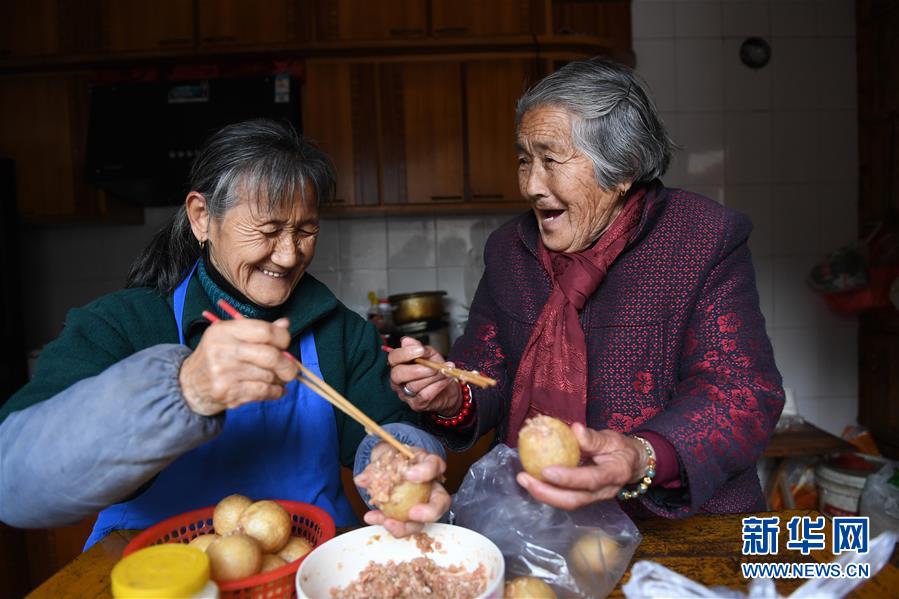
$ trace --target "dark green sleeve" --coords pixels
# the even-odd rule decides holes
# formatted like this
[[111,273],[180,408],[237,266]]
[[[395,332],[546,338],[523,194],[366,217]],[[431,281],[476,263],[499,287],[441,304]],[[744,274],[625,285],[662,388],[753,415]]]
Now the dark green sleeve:
[[[381,339],[373,325],[346,309],[343,328],[343,358],[345,365],[345,386],[344,395],[378,424],[401,421],[417,422],[417,416],[396,395],[390,387],[386,354],[381,348]],[[339,411],[335,411],[340,445],[340,458],[343,465],[352,467],[357,447],[365,435],[363,428],[356,422]]]

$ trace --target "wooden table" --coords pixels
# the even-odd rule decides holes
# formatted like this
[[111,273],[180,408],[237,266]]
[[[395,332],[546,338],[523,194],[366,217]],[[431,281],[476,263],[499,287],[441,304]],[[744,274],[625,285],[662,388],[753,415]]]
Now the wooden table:
[[804,456],[819,456],[833,453],[858,451],[855,447],[848,442],[806,422],[783,431],[777,432],[772,436],[764,452],[764,457],[771,457],[782,458]]
[[[684,520],[673,521],[661,519],[643,522],[640,528],[644,538],[634,557],[634,561],[643,559],[656,561],[673,570],[708,586],[721,585],[744,589],[747,585],[740,572],[740,561],[773,561],[790,562],[813,561],[825,562],[834,559],[827,551],[815,552],[806,557],[785,548],[786,537],[785,522],[794,515],[817,515],[814,511],[779,512],[781,518],[780,553],[771,560],[741,557],[742,537],[742,515],[710,516],[699,516]],[[136,533],[132,531],[116,531],[77,558],[35,590],[29,597],[53,599],[72,597],[83,599],[111,598],[109,574],[128,542]],[[877,599],[899,596],[899,569],[895,565],[895,555],[894,564],[889,565],[873,579],[866,582],[853,593],[852,597]],[[778,591],[787,595],[804,581],[786,580],[777,582]],[[619,585],[611,596],[624,597]],[[622,582],[629,578],[627,573]]]

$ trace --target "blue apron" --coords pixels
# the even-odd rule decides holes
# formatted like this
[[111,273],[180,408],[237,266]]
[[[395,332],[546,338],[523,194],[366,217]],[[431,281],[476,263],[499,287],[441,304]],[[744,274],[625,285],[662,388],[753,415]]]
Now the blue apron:
[[[335,419],[332,406],[297,380],[287,384],[285,395],[277,400],[255,402],[227,411],[222,433],[213,440],[184,454],[159,473],[148,489],[131,501],[112,505],[101,512],[85,545],[85,550],[115,529],[144,529],[174,515],[212,505],[228,495],[239,493],[254,499],[287,499],[315,504],[329,512],[338,527],[352,525],[358,522],[344,494],[340,476],[339,449]],[[307,368],[322,377],[313,335],[308,332],[300,336],[300,359]],[[174,312],[180,343],[185,344],[183,332],[183,310],[188,283],[194,271],[192,270],[174,292]]]

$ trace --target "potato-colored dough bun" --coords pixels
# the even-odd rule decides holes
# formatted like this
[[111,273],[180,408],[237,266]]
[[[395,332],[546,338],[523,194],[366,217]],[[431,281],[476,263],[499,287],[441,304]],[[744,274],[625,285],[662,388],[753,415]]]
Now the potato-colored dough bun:
[[504,599],[557,599],[557,596],[551,587],[546,583],[538,578],[527,576],[523,576],[514,579],[506,583],[504,591]]
[[408,481],[404,481],[392,488],[389,501],[378,505],[379,509],[388,517],[404,522],[409,520],[408,513],[412,506],[422,503],[427,503],[430,497],[431,489],[431,483],[420,483]]
[[313,544],[303,537],[293,536],[287,543],[278,553],[279,556],[288,563],[299,559],[309,553],[313,548]]
[[261,569],[263,555],[258,543],[254,539],[239,533],[234,533],[222,537],[210,544],[206,551],[210,561],[210,575],[213,580],[220,582],[235,580],[256,574]]
[[213,525],[216,532],[220,535],[227,535],[236,530],[241,515],[246,508],[250,506],[253,502],[250,498],[239,494],[233,494],[222,499],[216,506],[213,515]]
[[255,539],[260,545],[264,553],[277,553],[286,545],[290,538],[292,530],[290,514],[279,504],[270,500],[262,500],[254,503],[245,509],[239,520],[239,529],[245,534]]
[[196,547],[204,551],[206,551],[209,545],[219,538],[220,538],[220,535],[214,533],[212,534],[206,534],[196,537],[189,542],[189,545]]
[[595,533],[588,533],[580,538],[572,547],[569,556],[569,565],[571,569],[582,574],[592,574],[602,575],[613,570],[617,567],[620,556],[620,547],[614,538],[603,534]]
[[266,554],[263,556],[262,563],[260,573],[270,571],[286,565],[286,561],[277,555]]
[[416,504],[428,502],[432,487],[432,483],[419,483],[405,480],[404,473],[415,462],[409,460],[403,455],[392,448],[387,448],[379,454],[377,458],[370,462],[364,473],[369,480],[368,489],[371,499],[371,503],[383,512],[387,517],[401,521],[409,521],[408,513],[410,508]]
[[572,467],[577,466],[580,460],[580,449],[577,441],[569,426],[560,420],[547,416],[541,415],[527,420],[519,433],[518,442],[518,449],[522,465],[527,472],[539,480],[543,480],[542,475],[543,469],[550,466],[563,466]]

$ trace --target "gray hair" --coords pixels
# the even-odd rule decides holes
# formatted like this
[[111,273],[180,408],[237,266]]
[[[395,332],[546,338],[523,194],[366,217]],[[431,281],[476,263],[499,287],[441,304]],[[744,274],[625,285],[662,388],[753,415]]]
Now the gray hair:
[[516,133],[525,114],[534,109],[550,106],[562,108],[573,115],[571,132],[573,143],[592,160],[597,183],[604,189],[612,189],[620,183],[649,181],[663,175],[667,169],[676,146],[668,134],[643,81],[633,70],[623,65],[601,58],[571,62],[543,79],[522,95],[518,102],[516,112]]
[[[297,134],[290,124],[263,119],[256,119],[224,127],[209,138],[198,153],[190,171],[190,189],[204,196],[208,211],[213,219],[219,220],[244,197],[256,202],[264,209],[275,211],[292,205],[298,195],[304,203],[310,186],[315,209],[335,198],[336,175],[329,157],[310,141]],[[191,229],[185,206],[182,206],[167,225],[160,230],[131,266],[127,282],[128,287],[150,286],[165,294],[172,291],[200,256],[200,249]]]

